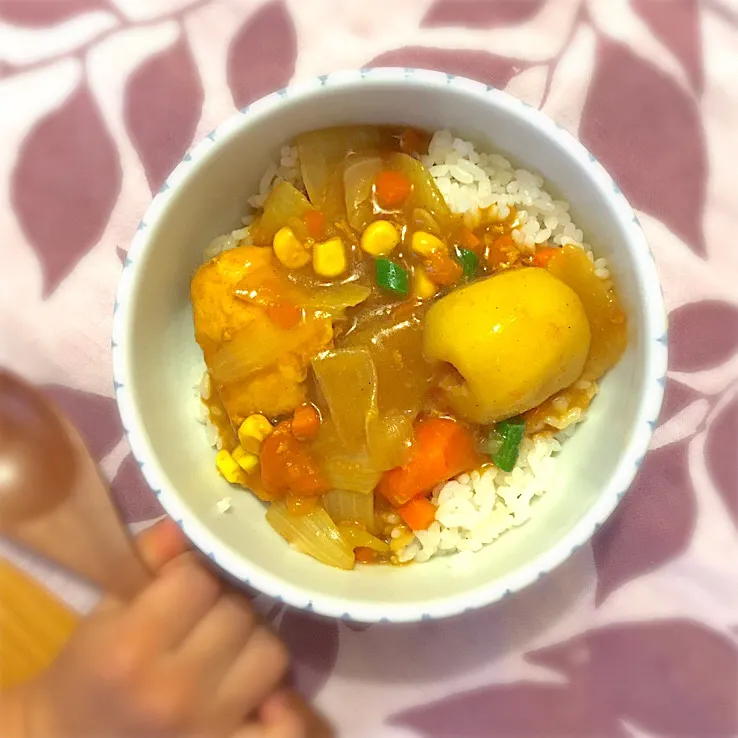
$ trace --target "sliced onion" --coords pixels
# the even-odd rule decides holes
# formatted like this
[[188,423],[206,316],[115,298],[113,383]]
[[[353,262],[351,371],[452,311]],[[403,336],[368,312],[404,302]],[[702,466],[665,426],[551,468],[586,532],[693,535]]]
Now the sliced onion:
[[279,229],[286,225],[293,218],[302,219],[306,212],[314,209],[305,196],[292,185],[285,181],[280,181],[269,195],[264,205],[263,214],[251,225],[250,232],[255,243],[259,245],[271,245],[274,236]]
[[339,349],[322,353],[313,360],[312,367],[330,412],[331,419],[334,424],[343,447],[351,453],[365,453],[367,448],[366,429],[367,419],[377,415],[377,372],[370,351],[362,348]]
[[322,500],[324,507],[333,520],[338,524],[351,523],[361,526],[370,531],[374,530],[374,495],[344,490],[333,490],[323,495]]
[[360,547],[369,548],[379,553],[388,553],[390,549],[389,545],[380,539],[360,527],[349,525],[341,525],[337,527],[344,538],[354,549]]
[[372,466],[379,470],[388,470],[401,465],[405,462],[413,440],[413,416],[409,414],[400,412],[390,412],[383,416],[369,418],[367,422],[367,441],[369,454]]
[[335,424],[326,409],[324,413],[324,419],[319,429],[317,438],[313,441],[312,448],[316,456],[320,460],[321,468],[332,489],[343,490],[365,494],[371,493],[379,482],[382,472],[373,467],[366,451],[351,453],[345,449],[339,437]]
[[[353,282],[328,286],[319,286],[311,283],[299,284],[292,281],[276,268],[273,262],[259,268],[249,269],[239,282],[235,291],[236,296],[243,301],[264,307],[268,307],[287,303],[334,319],[342,317],[346,308],[358,305],[367,299],[371,294],[371,288],[366,285]],[[259,252],[268,251],[272,249],[259,248]]]
[[340,317],[346,308],[355,306],[366,300],[371,295],[371,287],[353,282],[317,289],[301,304],[307,309],[323,313],[331,317]]
[[445,228],[450,228],[453,222],[453,217],[450,209],[443,196],[440,192],[428,170],[422,163],[410,155],[402,153],[393,153],[389,158],[391,168],[404,174],[411,182],[413,186],[412,200],[415,207],[423,209],[429,213],[438,224]]
[[386,136],[379,128],[372,126],[346,126],[321,129],[301,134],[296,138],[302,178],[311,202],[321,210],[325,210],[331,193],[331,179],[346,157],[347,152],[366,153],[380,148]]
[[427,231],[440,237],[441,231],[440,227],[432,215],[422,208],[415,208],[413,211],[413,224],[417,230],[422,230]]
[[383,167],[383,161],[379,156],[373,157],[355,157],[346,167],[343,173],[346,210],[348,221],[351,226],[358,231],[363,231],[373,214],[373,205],[371,201],[372,187],[376,177]]
[[433,381],[436,367],[425,358],[423,351],[423,318],[426,308],[421,305],[402,317],[392,313],[385,316],[372,316],[372,320],[354,330],[344,339],[346,347],[366,348],[372,356],[377,372],[378,389],[377,405],[380,416],[398,412],[414,417],[420,410],[425,396]]
[[292,545],[300,551],[312,556],[323,563],[341,569],[349,570],[354,568],[355,559],[352,545],[344,538],[336,525],[326,511],[319,506],[306,513],[298,514],[291,514],[283,502],[275,502],[269,508],[266,514],[267,522]]
[[367,456],[357,456],[351,457],[347,456],[329,455],[324,458],[322,465],[323,470],[331,486],[338,489],[356,492],[366,495],[370,495],[378,483],[382,475],[382,471],[373,467]]

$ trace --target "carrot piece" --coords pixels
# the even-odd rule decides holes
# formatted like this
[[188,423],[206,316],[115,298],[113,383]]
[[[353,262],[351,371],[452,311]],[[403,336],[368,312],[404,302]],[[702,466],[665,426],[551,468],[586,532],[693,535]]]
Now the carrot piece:
[[470,229],[464,226],[459,230],[458,237],[460,245],[475,252],[479,251],[481,244],[481,240]]
[[290,421],[282,421],[262,443],[260,453],[261,481],[265,491],[274,499],[287,495],[295,497],[306,497],[321,495],[329,489],[329,485],[307,446],[293,435]]
[[493,239],[487,237],[486,241],[488,246],[486,259],[489,267],[493,269],[500,267],[510,266],[516,263],[519,257],[519,251],[514,241],[511,236],[505,234]]
[[315,210],[308,210],[303,217],[304,222],[310,237],[317,240],[323,238],[325,231],[325,216],[321,211]]
[[411,500],[400,507],[397,512],[413,531],[422,530],[427,530],[435,519],[437,507],[428,500],[422,497]]
[[428,276],[434,283],[444,286],[451,286],[457,283],[461,278],[463,273],[463,269],[461,265],[447,253],[438,250],[429,254],[426,260],[426,269]]
[[378,204],[383,208],[388,209],[395,209],[402,205],[407,199],[412,189],[412,185],[410,181],[403,173],[389,170],[384,170],[378,174],[375,180],[375,193]]
[[371,548],[367,547],[357,547],[354,551],[356,561],[360,563],[372,563],[375,559],[375,552]]
[[398,507],[418,496],[429,494],[435,486],[463,472],[473,469],[481,463],[481,458],[475,447],[474,439],[470,431],[450,418],[430,418],[416,423],[411,457],[405,465],[385,472],[380,480],[377,489],[393,506]]
[[317,411],[313,405],[308,403],[300,406],[295,410],[292,422],[292,434],[299,440],[305,441],[313,439],[317,434],[320,424],[320,417]]
[[556,247],[544,247],[542,248],[538,248],[533,259],[535,265],[542,268],[546,268],[548,266],[549,262],[554,255],[561,253],[561,249]]
[[302,317],[302,311],[297,307],[289,303],[282,303],[269,306],[266,311],[269,319],[277,326],[284,329],[290,329],[296,326],[300,321]]

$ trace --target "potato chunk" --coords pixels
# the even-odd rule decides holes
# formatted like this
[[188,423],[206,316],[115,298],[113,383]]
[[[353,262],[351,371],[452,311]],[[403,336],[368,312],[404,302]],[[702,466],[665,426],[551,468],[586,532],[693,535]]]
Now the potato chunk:
[[590,346],[590,327],[581,300],[571,288],[545,270],[536,268],[524,268],[495,275],[455,291],[439,300],[427,313],[423,338],[427,358],[450,363],[456,371],[449,372],[441,385],[449,405],[462,417],[473,422],[485,424],[516,415],[536,406],[553,394],[574,382],[581,374]]

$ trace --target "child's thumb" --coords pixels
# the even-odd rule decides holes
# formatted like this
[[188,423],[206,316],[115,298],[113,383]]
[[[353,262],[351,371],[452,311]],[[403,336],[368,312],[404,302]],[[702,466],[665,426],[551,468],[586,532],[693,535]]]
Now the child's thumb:
[[[164,518],[135,536],[134,547],[138,556],[146,569],[150,571],[152,579],[170,562],[187,552],[190,547],[187,539],[175,523],[169,518]],[[121,603],[119,599],[111,595],[106,595],[97,605],[96,612],[104,612],[118,607]]]
[[138,552],[145,565],[155,574],[168,563],[189,550],[190,546],[188,540],[171,518],[164,518],[137,535],[135,542]]

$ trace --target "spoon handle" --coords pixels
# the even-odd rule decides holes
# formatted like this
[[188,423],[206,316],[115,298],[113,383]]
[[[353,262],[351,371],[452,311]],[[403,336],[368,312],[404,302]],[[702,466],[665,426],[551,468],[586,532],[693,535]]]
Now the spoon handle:
[[107,593],[121,600],[130,600],[151,580],[151,574],[135,552],[132,544],[110,503],[104,499],[91,499],[85,494],[78,495],[76,491],[51,514],[37,516],[16,525],[14,530],[7,532],[8,538],[99,587]]
[[76,452],[77,463],[75,481],[68,497],[48,514],[28,520],[24,526],[25,544],[29,545],[31,537],[35,542],[33,548],[65,568],[98,586],[107,593],[121,600],[129,600],[151,581],[152,575],[136,552],[135,547],[110,498],[108,490],[79,433],[65,417],[57,413]]
[[42,393],[20,378],[0,369],[0,534],[93,582],[115,597],[126,599],[133,597],[152,577],[141,560],[110,498],[107,486],[79,433],[54,403]]

